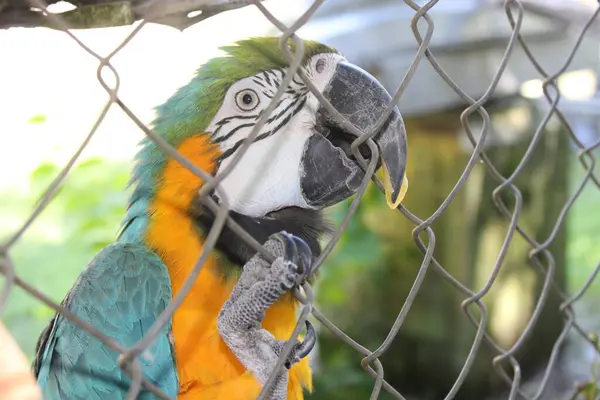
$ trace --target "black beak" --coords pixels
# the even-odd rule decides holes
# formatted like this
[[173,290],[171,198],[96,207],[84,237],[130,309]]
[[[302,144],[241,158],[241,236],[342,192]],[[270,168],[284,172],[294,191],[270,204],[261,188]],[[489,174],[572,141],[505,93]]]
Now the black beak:
[[[337,203],[353,195],[359,187],[364,174],[351,151],[351,143],[356,137],[345,131],[322,105],[317,114],[315,129],[318,133],[310,137],[306,143],[301,166],[301,188],[305,201],[312,207],[323,208]],[[356,66],[345,62],[340,62],[331,80],[322,93],[342,115],[363,132],[370,133],[391,101],[391,96],[377,80],[367,72]],[[407,155],[406,132],[398,107],[394,107],[390,117],[373,139],[377,145],[380,153],[377,169],[381,167],[382,160],[386,174],[386,196],[391,207],[395,208],[403,198],[406,187],[405,172]],[[359,149],[362,156],[368,159],[371,155],[369,148],[364,143]]]

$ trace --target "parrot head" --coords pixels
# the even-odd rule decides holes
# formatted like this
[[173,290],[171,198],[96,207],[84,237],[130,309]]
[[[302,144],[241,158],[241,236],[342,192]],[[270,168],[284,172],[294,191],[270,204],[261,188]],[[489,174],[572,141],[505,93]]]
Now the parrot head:
[[[311,227],[311,221],[320,220],[320,210],[345,200],[356,193],[364,177],[364,173],[351,151],[351,143],[355,138],[317,99],[300,77],[296,74],[243,156],[220,183],[221,190],[212,191],[212,197],[221,204],[226,195],[232,217],[259,240],[279,230],[290,231],[307,239],[313,251],[317,248],[315,234],[321,227]],[[176,148],[189,137],[205,135],[209,144],[216,150],[210,173],[218,177],[227,170],[283,82],[289,63],[281,50],[277,36],[244,40],[223,48],[225,55],[208,61],[198,69],[195,77],[158,108],[154,130]],[[391,96],[377,80],[367,72],[349,62],[336,50],[315,41],[303,41],[304,55],[300,68],[327,100],[351,123],[364,132],[369,132],[376,124],[391,100]],[[395,208],[401,201],[407,186],[405,175],[407,149],[405,129],[398,107],[394,107],[392,114],[374,138],[380,154],[377,168],[384,167],[388,205]],[[160,176],[159,170],[167,158],[157,146],[147,140],[141,155],[137,175]],[[208,230],[215,216],[205,208],[200,212],[199,225]],[[364,144],[358,149],[365,159],[371,156],[368,146]],[[246,257],[240,255],[238,262],[244,262]],[[292,52],[296,48],[290,40]],[[206,151],[198,147],[197,152]]]

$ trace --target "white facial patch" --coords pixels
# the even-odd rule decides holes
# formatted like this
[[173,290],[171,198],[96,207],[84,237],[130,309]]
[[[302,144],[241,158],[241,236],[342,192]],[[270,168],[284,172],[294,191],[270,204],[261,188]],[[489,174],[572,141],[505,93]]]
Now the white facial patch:
[[[317,99],[310,92],[300,77],[296,76],[281,98],[250,146],[233,169],[220,184],[227,196],[232,210],[248,216],[259,217],[279,209],[292,206],[311,209],[302,196],[300,183],[301,175],[300,166],[307,140],[314,132],[315,119],[319,104]],[[217,177],[229,166],[260,117],[260,113],[268,106],[283,80],[283,70],[270,70],[241,80],[232,85],[227,92],[223,103],[207,129],[211,134],[212,141],[218,144],[223,154],[221,163],[217,172]],[[334,54],[319,54],[312,57],[303,69],[307,76],[319,91],[323,91],[333,76],[338,62],[345,59],[341,56]]]
[[[235,168],[222,182],[222,186],[230,202],[231,209],[246,215],[255,217],[262,216],[270,212],[284,207],[293,206],[309,208],[301,194],[299,180],[299,168],[305,142],[312,133],[308,132],[289,131],[282,134],[278,134],[266,139],[252,144]],[[232,162],[233,156],[221,163],[221,170]]]

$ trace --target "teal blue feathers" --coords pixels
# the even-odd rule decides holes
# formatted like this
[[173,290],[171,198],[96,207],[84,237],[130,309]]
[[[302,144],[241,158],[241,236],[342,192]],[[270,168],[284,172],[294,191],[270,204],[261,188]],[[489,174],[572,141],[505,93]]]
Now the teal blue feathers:
[[[125,347],[130,347],[140,340],[168,304],[172,296],[170,281],[165,265],[156,255],[138,244],[116,243],[103,249],[83,272],[63,302],[64,306],[80,318]],[[75,400],[124,399],[131,379],[117,366],[118,354],[90,334],[58,315],[43,336],[36,364],[39,384],[42,388],[45,400]],[[150,356],[149,360],[139,357],[144,374],[170,396],[176,399],[178,384],[173,352],[168,336],[171,326],[170,321],[163,329],[147,352]],[[140,399],[156,398],[147,391]]]

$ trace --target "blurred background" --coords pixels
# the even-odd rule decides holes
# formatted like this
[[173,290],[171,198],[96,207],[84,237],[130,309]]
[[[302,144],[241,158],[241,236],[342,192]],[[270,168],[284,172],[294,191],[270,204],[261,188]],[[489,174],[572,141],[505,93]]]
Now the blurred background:
[[[80,144],[109,98],[96,79],[97,61],[63,33],[44,28],[11,28],[0,33],[0,240],[22,225],[38,198]],[[125,208],[131,161],[143,133],[114,105],[54,200],[10,253],[21,276],[59,302],[97,250],[113,241]],[[423,258],[412,238],[413,224],[399,214],[390,212],[380,192],[369,188],[358,212],[325,265],[316,291],[318,308],[357,342],[374,351],[385,339],[408,294]],[[247,7],[219,14],[184,31],[149,23],[112,61],[120,76],[120,97],[147,124],[153,120],[153,109],[191,78],[198,65],[221,52],[217,47],[245,37],[279,33],[255,7]],[[461,371],[476,332],[459,306],[465,297],[435,273],[429,273],[392,347],[382,358],[386,380],[404,394],[417,399],[442,399]],[[461,175],[472,151],[459,116],[468,105],[443,81],[426,60],[422,61],[399,103],[409,133],[409,190],[404,205],[424,220],[437,209]],[[302,38],[319,40],[338,48],[347,58],[373,73],[393,94],[412,61],[417,47],[409,22],[415,12],[399,0],[327,0],[298,34]],[[440,1],[429,13],[436,25],[430,49],[453,80],[473,98],[484,95],[501,61],[512,30],[500,2],[481,0]],[[509,225],[492,202],[492,191],[499,184],[478,164],[448,210],[431,226],[436,234],[436,256],[450,273],[475,292],[485,286]],[[517,184],[524,198],[520,223],[539,243],[547,240],[564,205],[577,189],[586,173],[563,126],[553,117]],[[492,121],[487,153],[504,175],[509,176],[524,155],[532,136],[550,107],[542,92],[542,81],[521,48],[517,47],[491,100],[485,104]],[[488,333],[506,349],[513,345],[527,325],[543,284],[543,276],[528,262],[529,245],[515,236],[502,272],[484,301],[489,311]],[[550,248],[556,260],[555,286],[569,293],[576,293],[586,282],[600,260],[600,190],[590,182],[583,190]],[[527,6],[521,32],[541,65],[551,74],[562,66],[587,19],[597,7],[597,1],[562,0],[558,1],[523,1]],[[580,141],[589,145],[599,140],[600,97],[598,79],[600,68],[600,22],[589,30],[569,69],[557,82],[562,94],[559,105]],[[316,376],[314,399],[365,399],[371,394],[373,380],[359,367],[362,356],[322,328],[315,360]],[[597,353],[577,335],[572,335],[562,349],[543,399],[572,399],[578,385],[594,389],[599,378]],[[564,322],[558,297],[551,293],[537,325],[517,355],[525,382],[535,391]],[[16,287],[2,318],[30,358],[36,339],[54,312]],[[456,399],[506,398],[507,386],[491,366],[495,352],[483,343],[470,373]],[[132,26],[73,31],[81,40],[100,55],[108,55],[132,30]],[[600,331],[600,279],[595,280],[575,307],[579,323],[589,333]],[[265,0],[264,4],[274,15],[289,24],[310,6],[310,1]],[[331,208],[329,216],[339,224],[350,203]],[[61,1],[49,9],[60,14],[73,6]],[[470,119],[474,133],[480,129],[480,117]],[[599,389],[582,398],[595,400]],[[418,25],[424,37],[425,23]]]

